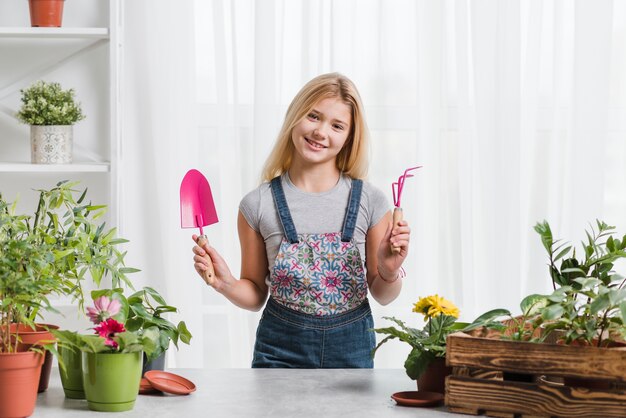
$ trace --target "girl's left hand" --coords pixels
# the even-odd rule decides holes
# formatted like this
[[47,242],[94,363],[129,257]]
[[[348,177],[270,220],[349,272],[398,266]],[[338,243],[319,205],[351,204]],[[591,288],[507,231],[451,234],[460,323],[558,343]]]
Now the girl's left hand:
[[[410,238],[410,228],[405,220],[401,220],[396,225],[388,226],[384,236],[381,242],[377,253],[379,274],[382,273],[383,279],[390,281],[397,277],[398,272],[408,253]],[[391,249],[392,246],[401,248],[399,252],[393,252]]]

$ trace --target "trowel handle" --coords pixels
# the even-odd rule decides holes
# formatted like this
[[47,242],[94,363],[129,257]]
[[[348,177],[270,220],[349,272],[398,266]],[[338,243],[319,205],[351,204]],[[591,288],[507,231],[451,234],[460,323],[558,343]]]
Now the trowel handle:
[[[209,281],[212,281],[214,278],[214,269],[213,264],[211,258],[210,258],[207,253],[208,259],[208,264],[206,272],[206,276]],[[196,242],[198,246],[202,247],[205,243],[209,241],[206,235],[200,235],[197,240]],[[207,284],[211,284],[209,283],[207,282]]]
[[[403,218],[403,212],[402,208],[398,207],[395,207],[393,213],[393,219],[392,230]],[[401,247],[396,247],[392,245],[391,248],[392,253],[399,253],[401,249]]]

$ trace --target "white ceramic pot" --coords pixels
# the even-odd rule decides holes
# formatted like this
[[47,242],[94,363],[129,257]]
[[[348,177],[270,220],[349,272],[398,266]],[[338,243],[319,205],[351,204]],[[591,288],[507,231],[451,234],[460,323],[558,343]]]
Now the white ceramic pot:
[[37,164],[67,164],[72,162],[73,125],[31,125],[31,162]]

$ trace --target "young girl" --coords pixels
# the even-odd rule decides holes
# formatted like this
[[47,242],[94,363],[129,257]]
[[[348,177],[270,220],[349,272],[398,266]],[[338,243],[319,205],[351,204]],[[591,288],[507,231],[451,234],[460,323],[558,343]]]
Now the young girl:
[[242,258],[240,279],[236,279],[219,253],[203,239],[193,248],[195,268],[206,283],[241,308],[257,311],[267,302],[257,330],[252,367],[333,368],[373,368],[371,352],[375,344],[372,316],[367,297],[368,289],[375,300],[384,305],[394,300],[401,290],[400,268],[408,252],[410,229],[404,220],[392,226],[392,217],[385,194],[364,180],[367,164],[368,135],[359,94],[351,81],[340,73],[317,76],[302,88],[290,105],[276,143],[266,163],[263,174],[264,183],[241,199],[238,226]]

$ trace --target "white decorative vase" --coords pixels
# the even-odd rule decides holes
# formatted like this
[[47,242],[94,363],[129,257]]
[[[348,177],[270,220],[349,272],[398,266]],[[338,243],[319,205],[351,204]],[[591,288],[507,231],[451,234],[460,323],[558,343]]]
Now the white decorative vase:
[[67,164],[72,162],[73,125],[31,125],[31,162],[37,164]]

